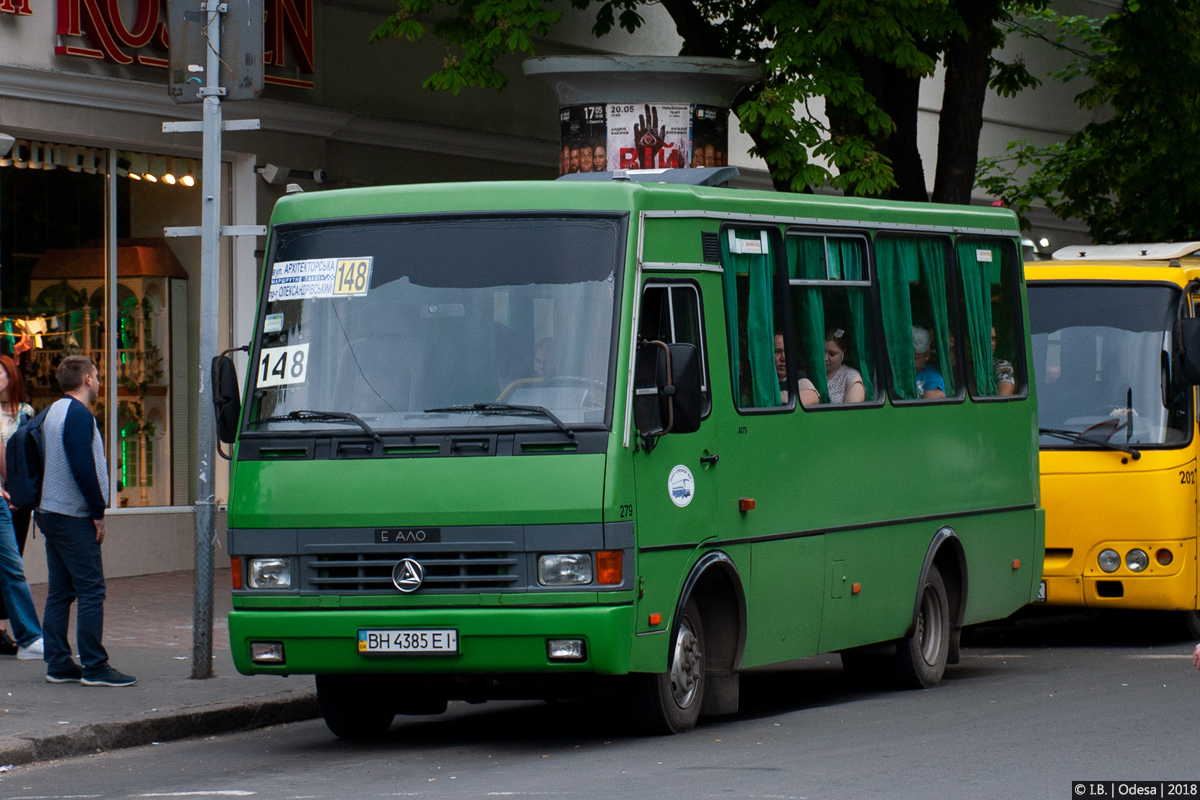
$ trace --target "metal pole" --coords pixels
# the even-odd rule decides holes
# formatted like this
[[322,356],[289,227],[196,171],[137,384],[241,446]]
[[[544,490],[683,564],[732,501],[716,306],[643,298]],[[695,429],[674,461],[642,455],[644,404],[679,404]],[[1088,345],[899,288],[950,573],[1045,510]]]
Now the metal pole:
[[201,237],[202,241],[200,289],[198,411],[197,455],[198,459],[195,518],[194,620],[192,678],[210,678],[212,673],[213,589],[215,418],[205,401],[211,396],[209,360],[217,353],[218,306],[221,230],[221,146],[222,126],[219,83],[220,13],[217,0],[209,0],[201,6],[207,13],[207,35],[206,84],[203,90],[203,156]]
[[[108,454],[109,508],[116,508],[120,505],[117,491],[120,444],[118,417],[118,368],[119,322],[117,297],[118,289],[117,162],[117,150],[110,148],[106,156],[106,190],[105,209],[106,215],[104,339],[101,352],[106,376],[104,391],[105,399],[105,437],[108,444]],[[90,343],[85,337],[84,346],[90,350]],[[84,336],[91,337],[89,329]]]

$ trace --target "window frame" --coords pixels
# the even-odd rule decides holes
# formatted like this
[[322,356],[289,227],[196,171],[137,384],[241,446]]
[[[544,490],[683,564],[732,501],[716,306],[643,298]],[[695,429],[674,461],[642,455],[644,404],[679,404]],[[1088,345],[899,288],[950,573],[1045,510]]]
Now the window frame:
[[[977,234],[957,234],[954,239],[955,246],[961,241],[999,244],[1008,250],[1016,274],[1009,292],[1014,311],[1013,335],[1015,342],[1014,355],[1017,360],[1013,362],[1017,383],[1016,391],[1011,395],[982,395],[978,393],[973,370],[968,370],[964,362],[963,369],[966,376],[965,385],[972,401],[979,403],[1014,402],[1028,399],[1029,385],[1026,344],[1031,339],[1026,330],[1026,307],[1022,302],[1025,280],[1022,257],[1017,251],[1015,242],[1011,238],[999,236],[993,237]],[[961,285],[961,272],[958,267],[956,250],[954,254],[956,279]],[[960,310],[965,299],[960,296],[957,305]]]
[[[671,290],[677,288],[691,290],[696,306],[699,340],[699,354],[701,369],[701,388],[707,408],[702,409],[701,420],[707,419],[712,413],[714,401],[712,383],[708,363],[707,323],[704,314],[703,293],[697,280],[693,278],[650,277],[644,279],[639,294],[638,322],[640,326],[644,320],[646,290],[654,288],[666,289],[671,316],[672,334],[673,343],[678,343],[675,330],[675,321],[674,303]],[[635,330],[635,337],[640,334]],[[634,387],[635,395],[638,390]]]
[[[784,235],[778,224],[726,219],[721,221],[718,234],[723,242],[729,231],[750,232],[750,231],[767,232],[769,246],[775,250],[770,259],[774,269],[773,289],[779,298],[782,315],[787,319],[791,318],[790,292],[786,276],[786,262],[784,258]],[[794,372],[789,373],[787,387],[789,397],[786,403],[775,406],[741,406],[738,381],[733,379],[732,367],[740,358],[740,353],[727,353],[729,361],[730,396],[733,407],[738,415],[753,416],[768,414],[791,414],[797,406],[797,384]],[[722,284],[722,304],[726,315],[725,348],[728,352],[728,325],[738,325],[736,303],[732,317],[728,313],[727,299]],[[790,326],[785,324],[781,332],[784,338],[785,358],[795,354],[795,347]],[[729,267],[723,260],[720,265],[723,273]]]
[[[898,239],[919,239],[936,240],[941,243],[947,269],[946,283],[947,317],[950,335],[955,337],[956,342],[963,341],[959,316],[959,277],[954,247],[955,240],[952,234],[942,231],[918,230],[896,230],[873,228],[871,233],[872,252],[879,237]],[[887,354],[886,333],[882,325],[882,298],[877,296],[880,319],[881,344],[884,351],[884,361],[887,378],[887,397],[890,404],[899,408],[914,406],[962,404],[967,397],[965,380],[956,380],[956,393],[943,398],[925,399],[921,398],[905,399],[896,397],[893,391],[895,384],[890,358]],[[965,365],[960,347],[956,347],[954,361],[955,377],[965,376]],[[880,282],[877,277],[875,290],[877,295],[881,292]]]
[[[872,230],[860,227],[816,226],[788,225],[784,232],[785,244],[788,236],[820,236],[824,238],[855,238],[863,241],[866,257],[867,281],[857,281],[786,279],[788,290],[788,310],[792,324],[788,328],[790,333],[795,324],[795,311],[791,304],[791,288],[796,285],[830,287],[857,287],[866,289],[868,302],[867,314],[870,320],[872,331],[879,333],[870,337],[870,353],[873,360],[873,375],[875,379],[875,396],[860,403],[822,403],[811,406],[796,403],[806,413],[875,408],[883,407],[889,394],[890,374],[880,370],[879,365],[886,362],[886,347],[880,353],[883,345],[881,316],[878,293],[878,286]],[[785,348],[789,337],[785,336]],[[784,271],[788,268],[785,262]]]

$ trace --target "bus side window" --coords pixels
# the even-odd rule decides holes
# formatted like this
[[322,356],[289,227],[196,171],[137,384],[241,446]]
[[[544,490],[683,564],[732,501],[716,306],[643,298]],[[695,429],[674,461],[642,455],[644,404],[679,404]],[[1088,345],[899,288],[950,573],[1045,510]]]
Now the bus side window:
[[1024,366],[1024,348],[1019,346],[1020,320],[1016,305],[1017,260],[1012,243],[1008,241],[958,238],[955,249],[962,290],[961,307],[966,341],[964,351],[967,367],[967,377],[973,396],[988,397],[1016,395],[1023,386]]
[[648,340],[656,340],[671,344],[694,344],[700,359],[702,391],[702,416],[707,417],[711,409],[711,393],[708,379],[706,351],[700,307],[700,296],[697,287],[691,284],[649,284],[644,288],[641,312],[639,318],[639,335]]
[[794,339],[802,376],[812,382],[822,403],[855,403],[875,400],[878,382],[873,358],[871,315],[869,298],[870,282],[866,240],[860,237],[803,234],[787,236],[786,254],[793,313]]
[[727,227],[721,231],[721,258],[723,269],[723,285],[732,383],[739,408],[766,408],[792,405],[783,399],[788,384],[781,385],[775,364],[775,336],[782,333],[782,293],[777,284],[776,258],[779,245],[777,230]]
[[893,400],[929,400],[956,396],[962,384],[956,368],[955,340],[950,315],[948,275],[947,241],[944,237],[924,236],[895,236],[880,234],[875,239],[876,262],[879,278],[881,312],[891,377],[891,393]]

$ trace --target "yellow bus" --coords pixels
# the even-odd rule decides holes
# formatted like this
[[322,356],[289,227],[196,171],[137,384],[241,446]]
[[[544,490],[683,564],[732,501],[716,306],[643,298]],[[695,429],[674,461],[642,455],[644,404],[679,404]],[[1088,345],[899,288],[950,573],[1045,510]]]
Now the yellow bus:
[[1191,308],[1200,298],[1200,242],[1164,244],[1080,246],[1059,249],[1051,260],[1026,264],[1035,384],[1038,388],[1041,501],[1046,510],[1045,559],[1039,600],[1053,606],[1158,610],[1178,613],[1192,638],[1200,638],[1197,592],[1197,421],[1195,407],[1195,367],[1185,348],[1199,323]]

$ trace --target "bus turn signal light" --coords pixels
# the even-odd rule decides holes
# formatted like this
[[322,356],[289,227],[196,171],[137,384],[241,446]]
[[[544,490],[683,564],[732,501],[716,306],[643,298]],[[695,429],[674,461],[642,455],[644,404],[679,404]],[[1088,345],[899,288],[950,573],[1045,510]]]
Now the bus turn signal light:
[[1019,569],[1021,564],[1020,559],[1012,559],[1012,569],[1015,570]]
[[619,550],[613,551],[601,551],[596,553],[597,583],[601,585],[618,585],[622,583],[623,577],[623,553]]
[[1158,563],[1162,566],[1167,566],[1171,564],[1173,560],[1173,554],[1170,549],[1161,548],[1156,551],[1155,557]]
[[231,575],[232,585],[234,590],[239,590],[243,588],[242,573],[242,561],[240,557],[236,556],[231,556]]
[[648,621],[650,626],[657,626],[661,624],[662,619],[662,615],[659,613],[655,613],[649,615]]
[[745,513],[756,508],[756,501],[752,498],[744,497],[739,499],[739,508],[740,512]]

